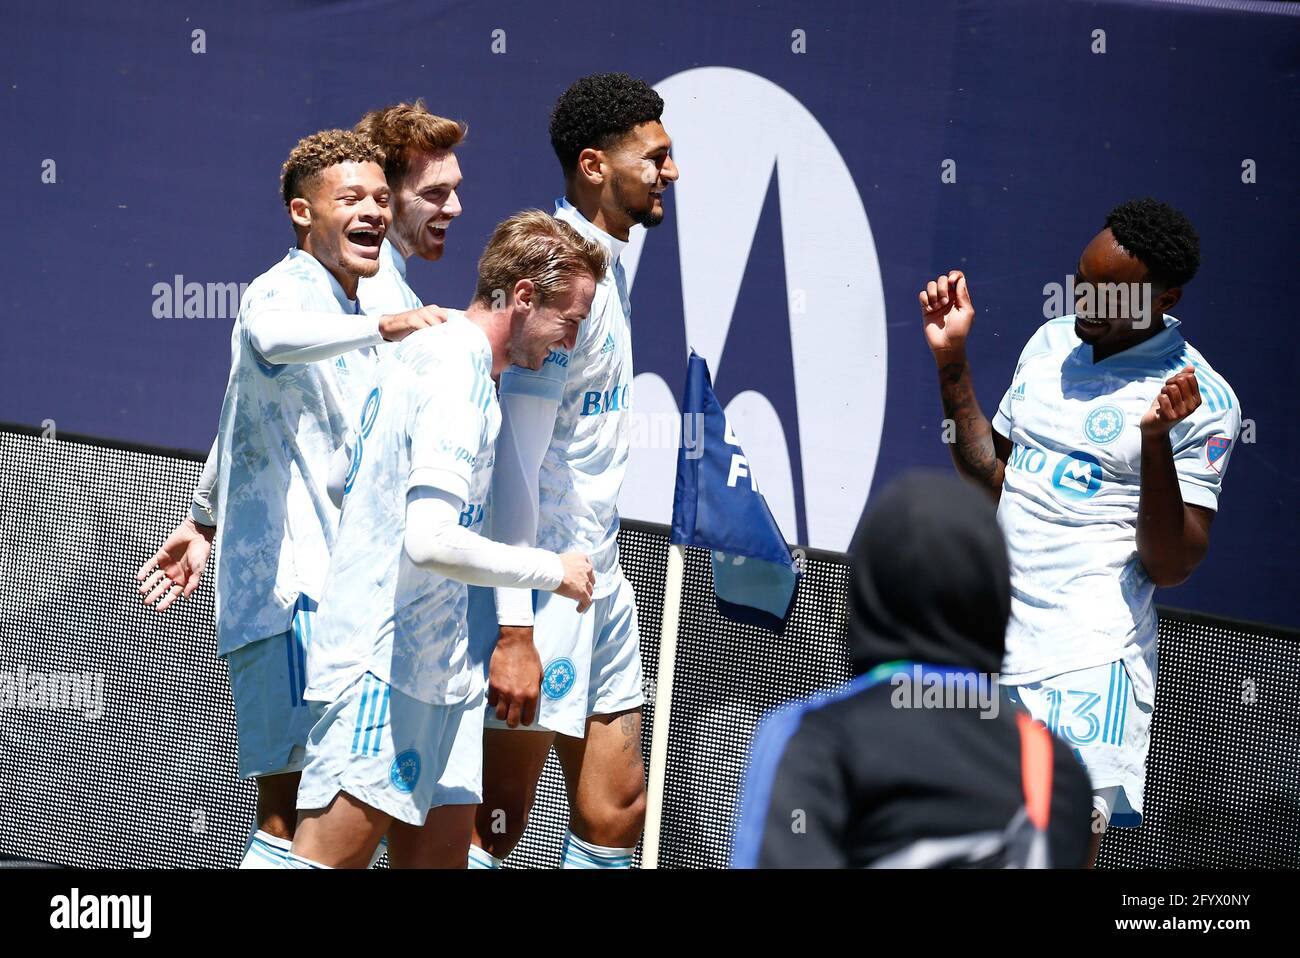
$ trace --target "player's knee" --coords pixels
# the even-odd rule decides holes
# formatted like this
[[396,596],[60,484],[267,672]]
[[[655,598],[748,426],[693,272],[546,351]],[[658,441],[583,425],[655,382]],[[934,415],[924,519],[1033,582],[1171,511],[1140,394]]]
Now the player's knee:
[[575,832],[582,838],[596,844],[611,847],[630,847],[637,842],[643,829],[646,811],[646,793],[643,783],[638,787],[629,787],[620,791],[613,791],[596,800],[583,803],[583,807],[574,810],[573,825]]

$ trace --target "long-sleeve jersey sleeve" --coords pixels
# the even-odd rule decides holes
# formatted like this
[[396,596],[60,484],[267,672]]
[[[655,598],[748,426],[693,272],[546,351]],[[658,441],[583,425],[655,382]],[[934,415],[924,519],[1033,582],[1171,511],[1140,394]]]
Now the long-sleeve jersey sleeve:
[[433,487],[414,487],[408,494],[404,548],[407,556],[415,565],[453,579],[477,586],[508,586],[528,590],[534,589],[553,590],[563,582],[564,572],[559,556],[545,550],[507,545],[482,537],[459,524],[464,501],[453,495]]
[[[558,398],[517,392],[503,391],[500,397],[502,424],[496,447],[496,462],[493,474],[491,513],[488,520],[492,539],[513,546],[532,547],[536,542],[539,517],[539,473],[550,442],[559,405]],[[527,627],[533,623],[532,597],[529,591],[516,588],[497,588],[496,593],[498,624]]]
[[384,341],[379,331],[379,317],[266,309],[256,311],[245,321],[250,344],[265,361],[272,364],[309,363],[333,358],[356,349],[379,344]]
[[217,524],[217,511],[216,490],[218,474],[218,441],[215,437],[211,448],[191,498],[190,516],[198,524],[214,528]]

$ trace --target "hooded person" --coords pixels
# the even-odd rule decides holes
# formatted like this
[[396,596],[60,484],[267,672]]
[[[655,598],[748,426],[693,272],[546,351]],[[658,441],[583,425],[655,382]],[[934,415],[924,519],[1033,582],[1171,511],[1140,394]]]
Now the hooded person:
[[861,519],[851,547],[848,640],[855,678],[840,691],[783,706],[766,718],[753,739],[733,851],[733,867],[1080,867],[1089,857],[1091,794],[1088,777],[1067,746],[1010,704],[996,684],[1010,607],[1009,567],[1005,545],[988,497],[962,481],[942,473],[913,472],[884,489]]

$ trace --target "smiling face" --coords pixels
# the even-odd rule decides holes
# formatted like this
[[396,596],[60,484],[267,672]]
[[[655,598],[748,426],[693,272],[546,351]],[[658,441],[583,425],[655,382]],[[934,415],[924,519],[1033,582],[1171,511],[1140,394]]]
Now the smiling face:
[[333,274],[350,298],[355,298],[358,278],[376,275],[379,268],[380,245],[391,223],[389,204],[389,189],[380,166],[373,162],[346,161],[326,168],[313,178],[305,197],[294,197],[290,204],[290,215],[299,232],[301,248],[312,255]]
[[[1081,340],[1094,348],[1094,356],[1113,354],[1144,340],[1164,328],[1158,318],[1178,301],[1179,291],[1162,289],[1151,283],[1147,266],[1119,245],[1110,229],[1105,229],[1094,237],[1082,253],[1075,275],[1076,295],[1081,295],[1080,287],[1088,283],[1094,292],[1090,299],[1080,298],[1076,306],[1075,332]],[[1124,287],[1134,293],[1115,299],[1103,295],[1106,284]],[[1148,307],[1145,316],[1139,307],[1143,303]]]
[[591,274],[581,273],[574,277],[560,294],[542,304],[532,281],[525,279],[517,281],[514,291],[510,340],[507,349],[510,364],[537,370],[541,368],[551,350],[557,348],[573,349],[575,345],[580,324],[589,313],[595,290],[595,282]]
[[397,184],[393,197],[393,240],[404,257],[415,255],[432,262],[443,256],[446,228],[462,210],[456,191],[463,180],[455,153],[447,150],[434,153],[420,153],[411,157],[408,170]]
[[607,223],[622,227],[624,234],[634,223],[653,228],[664,220],[663,192],[679,177],[679,171],[670,153],[672,142],[661,122],[656,120],[637,125],[608,150],[601,151],[607,174],[606,189],[602,190],[601,207]]

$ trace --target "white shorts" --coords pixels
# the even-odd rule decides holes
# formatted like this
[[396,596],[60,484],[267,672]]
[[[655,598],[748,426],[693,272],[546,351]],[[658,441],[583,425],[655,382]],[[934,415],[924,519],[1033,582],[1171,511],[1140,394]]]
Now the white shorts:
[[411,697],[367,672],[355,681],[333,703],[310,703],[318,718],[310,733],[297,801],[299,810],[326,808],[340,791],[401,821],[418,826],[423,825],[429,808],[445,804],[477,804],[481,799],[481,736],[482,696],[460,706],[433,705]]
[[303,594],[296,605],[290,630],[282,634],[247,644],[225,655],[237,722],[238,773],[242,779],[300,771],[303,766],[306,742],[314,720],[309,704],[303,698],[306,682],[306,651],[317,606],[313,600]]
[[1006,685],[1010,698],[1072,747],[1074,753],[1087,770],[1094,794],[1094,808],[1115,827],[1136,827],[1141,825],[1146,766],[1153,702],[1141,700],[1135,692],[1127,666],[1120,660],[1108,664],[1071,672],[1023,685]]
[[[631,585],[620,571],[617,586],[610,594],[595,600],[585,613],[578,614],[576,602],[549,592],[534,592],[534,642],[542,662],[543,672],[537,719],[533,725],[517,727],[522,731],[545,729],[576,738],[584,738],[587,716],[610,714],[638,708],[644,703],[643,678],[635,599]],[[473,661],[486,673],[499,633],[492,589],[470,588],[468,613]],[[485,727],[508,728],[506,722],[497,719],[494,706],[486,709]]]

